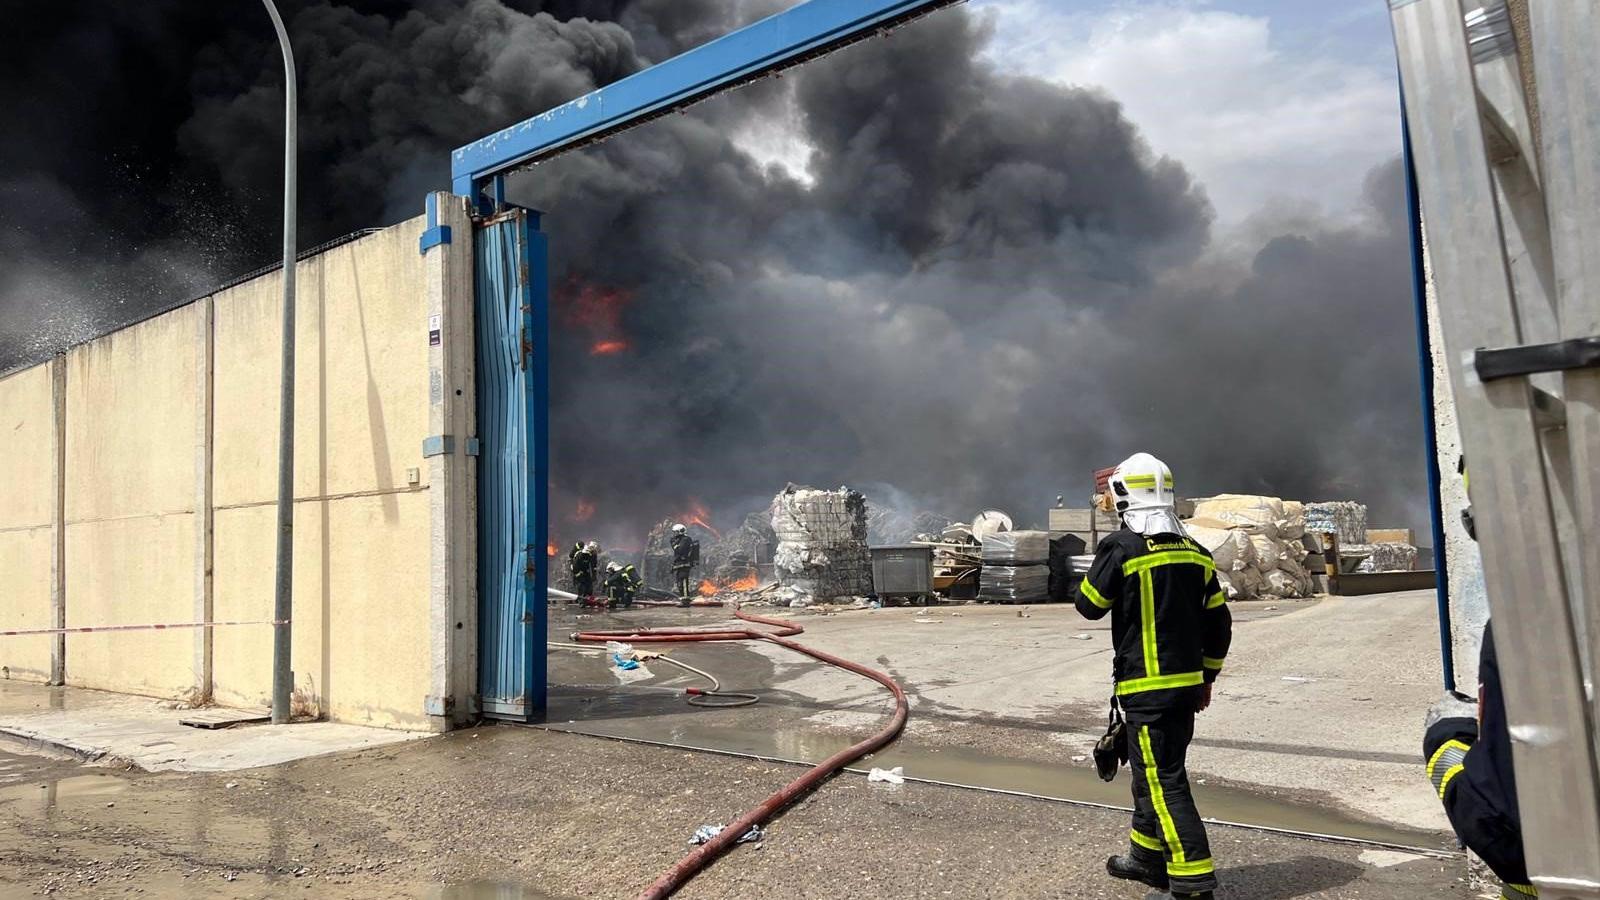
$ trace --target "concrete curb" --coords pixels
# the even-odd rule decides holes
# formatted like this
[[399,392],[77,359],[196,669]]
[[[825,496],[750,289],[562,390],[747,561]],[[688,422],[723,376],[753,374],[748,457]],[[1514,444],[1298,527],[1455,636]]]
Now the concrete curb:
[[113,755],[105,748],[79,744],[68,740],[53,738],[19,727],[0,723],[0,742],[15,744],[36,752],[42,751],[70,756],[86,764],[131,770],[141,772],[146,771],[130,759]]

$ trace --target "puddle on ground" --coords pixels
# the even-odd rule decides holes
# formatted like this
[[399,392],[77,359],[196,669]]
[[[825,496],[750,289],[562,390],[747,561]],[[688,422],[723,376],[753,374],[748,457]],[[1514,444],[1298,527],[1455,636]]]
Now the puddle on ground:
[[[1130,806],[1128,771],[1124,768],[1112,784],[1100,781],[1091,763],[1068,764],[1013,759],[948,748],[923,748],[898,745],[857,763],[849,771],[865,773],[871,768],[902,767],[907,778],[1122,809]],[[703,725],[690,721],[592,719],[576,722],[560,722],[553,714],[550,730],[724,752],[790,762],[814,764],[850,745],[854,740],[820,731],[755,730]],[[1440,849],[1440,838],[1431,833],[1366,821],[1335,810],[1229,787],[1196,783],[1192,786],[1198,805],[1208,820],[1424,849]]]

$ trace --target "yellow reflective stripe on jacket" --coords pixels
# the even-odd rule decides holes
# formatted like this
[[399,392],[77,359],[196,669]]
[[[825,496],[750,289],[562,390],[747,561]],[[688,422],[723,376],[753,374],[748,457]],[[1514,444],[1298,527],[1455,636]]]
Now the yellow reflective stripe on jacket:
[[1116,686],[1116,694],[1120,696],[1151,691],[1201,685],[1204,681],[1204,672],[1191,672],[1187,673],[1174,674],[1120,681]]
[[1147,569],[1139,571],[1141,614],[1140,612],[1145,674],[1149,679],[1161,675],[1160,671],[1156,630],[1154,592],[1151,572]]
[[1205,609],[1210,610],[1225,605],[1226,601],[1226,597],[1223,592],[1219,591],[1210,597],[1207,602]]
[[1224,666],[1224,659],[1216,659],[1208,657],[1203,657],[1203,668],[1210,670],[1221,670]]
[[1159,839],[1144,834],[1136,829],[1132,829],[1130,835],[1132,843],[1143,848],[1158,852],[1164,852],[1165,848],[1165,844]]
[[1529,884],[1522,884],[1506,883],[1502,895],[1507,900],[1519,900],[1526,897],[1536,897],[1540,896],[1536,886]]
[[1213,873],[1215,869],[1214,860],[1209,858],[1200,860],[1185,862],[1178,862],[1176,856],[1174,861],[1167,864],[1167,872],[1170,877],[1193,877]]
[[1435,785],[1442,795],[1441,773],[1462,762],[1470,749],[1469,745],[1459,740],[1453,739],[1442,744],[1428,760],[1425,771],[1427,776]]
[[1110,609],[1113,603],[1104,597],[1093,585],[1086,576],[1080,586],[1080,592],[1096,606],[1103,609]]
[[1127,575],[1161,566],[1187,563],[1201,566],[1206,570],[1208,579],[1215,566],[1213,559],[1202,552],[1181,550],[1146,554],[1127,561],[1123,566],[1123,573]]

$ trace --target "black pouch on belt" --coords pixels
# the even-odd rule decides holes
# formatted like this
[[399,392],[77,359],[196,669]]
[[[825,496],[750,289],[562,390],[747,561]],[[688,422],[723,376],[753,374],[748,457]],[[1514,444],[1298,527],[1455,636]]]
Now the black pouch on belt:
[[1093,752],[1094,761],[1101,780],[1109,783],[1113,781],[1119,768],[1128,762],[1129,758],[1125,723],[1117,700],[1113,696],[1108,715],[1108,726],[1104,735],[1098,740]]

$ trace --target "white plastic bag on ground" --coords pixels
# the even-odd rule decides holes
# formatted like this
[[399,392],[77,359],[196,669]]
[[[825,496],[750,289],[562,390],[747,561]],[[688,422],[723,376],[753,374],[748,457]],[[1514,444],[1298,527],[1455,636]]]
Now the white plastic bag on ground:
[[873,768],[870,772],[868,778],[869,782],[879,782],[894,785],[902,785],[905,781],[903,767],[898,767],[888,770]]

